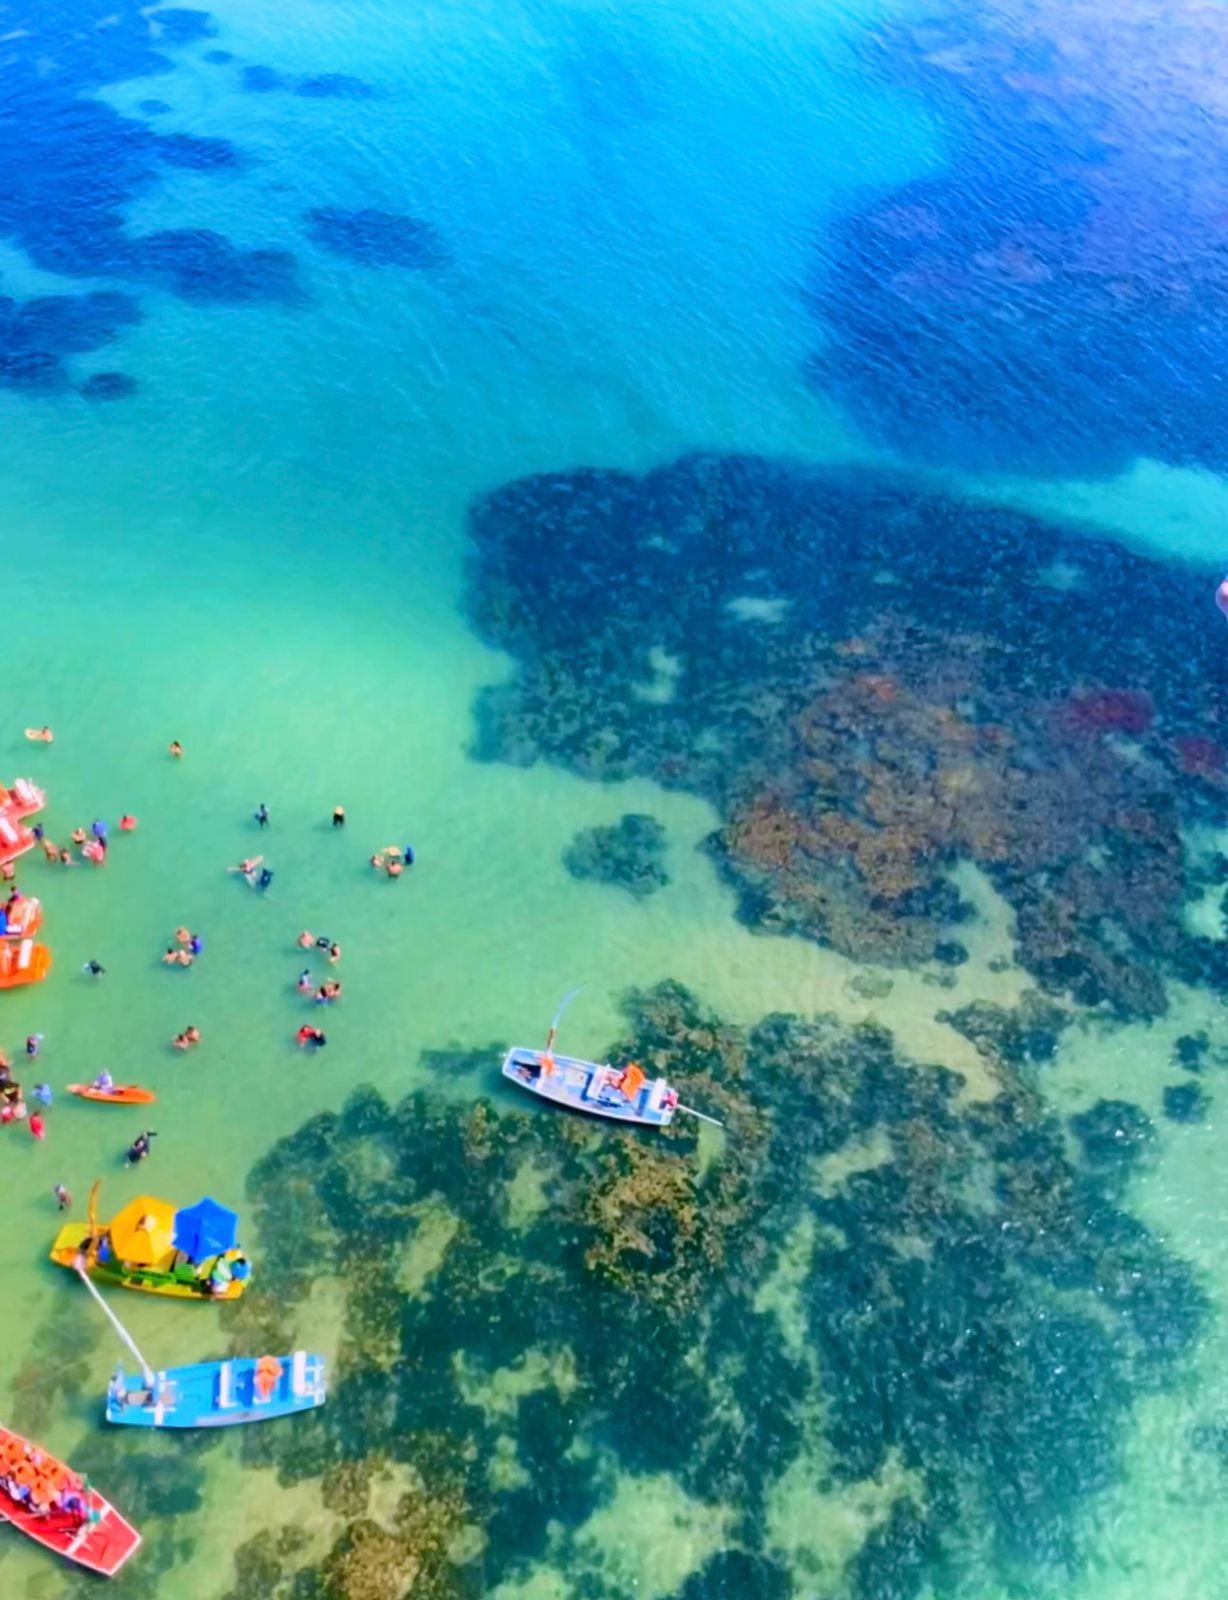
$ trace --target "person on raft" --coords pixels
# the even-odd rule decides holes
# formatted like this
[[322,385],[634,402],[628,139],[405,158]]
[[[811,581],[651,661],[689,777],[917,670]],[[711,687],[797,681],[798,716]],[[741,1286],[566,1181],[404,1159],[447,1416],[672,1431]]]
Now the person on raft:
[[115,1087],[112,1075],[108,1071],[104,1070],[97,1074],[90,1087],[96,1092],[109,1094],[114,1092]]

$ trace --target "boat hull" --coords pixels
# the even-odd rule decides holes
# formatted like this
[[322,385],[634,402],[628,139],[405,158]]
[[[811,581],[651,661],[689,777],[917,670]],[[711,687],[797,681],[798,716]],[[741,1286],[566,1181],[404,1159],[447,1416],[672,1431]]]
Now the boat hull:
[[[213,1294],[202,1288],[200,1280],[190,1268],[182,1267],[174,1270],[149,1267],[135,1267],[126,1273],[119,1263],[94,1261],[89,1268],[90,1277],[98,1283],[170,1297],[209,1302],[220,1302],[238,1299],[245,1290],[246,1280],[232,1279],[223,1294]],[[50,1252],[50,1260],[73,1271],[79,1256],[90,1238],[90,1230],[86,1224],[74,1223],[61,1227]]]
[[300,1351],[277,1359],[282,1371],[263,1399],[257,1377],[257,1358],[240,1358],[200,1363],[157,1371],[152,1396],[145,1388],[143,1376],[124,1374],[123,1385],[128,1397],[121,1401],[116,1397],[114,1384],[107,1397],[106,1420],[119,1425],[156,1428],[207,1428],[245,1424],[297,1414],[324,1405],[326,1397],[324,1357]]
[[629,1100],[612,1087],[604,1087],[612,1073],[610,1066],[555,1054],[551,1056],[554,1070],[548,1073],[533,1071],[543,1058],[543,1051],[514,1046],[504,1057],[502,1075],[521,1088],[551,1103],[589,1115],[620,1123],[659,1128],[669,1126],[674,1116],[674,1105],[662,1103],[668,1088],[662,1080],[650,1080]]
[[67,1092],[91,1101],[125,1105],[154,1103],[156,1099],[155,1092],[132,1085],[116,1086],[111,1092],[98,1090],[90,1085],[70,1084],[67,1088]]
[[[6,1493],[0,1491],[0,1517],[41,1545],[77,1565],[104,1576],[114,1576],[141,1545],[141,1536],[107,1500],[91,1487],[86,1493],[87,1503],[98,1519],[91,1524],[83,1524],[74,1516],[57,1510],[40,1517],[23,1508]],[[29,1442],[12,1430],[0,1426],[0,1440],[14,1442],[24,1449]],[[47,1451],[41,1451],[48,1462],[60,1465]]]

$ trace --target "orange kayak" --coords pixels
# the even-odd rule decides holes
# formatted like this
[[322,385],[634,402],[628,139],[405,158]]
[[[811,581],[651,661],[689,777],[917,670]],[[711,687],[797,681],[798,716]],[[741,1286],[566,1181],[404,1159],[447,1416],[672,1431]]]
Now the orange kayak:
[[100,1090],[86,1084],[71,1084],[67,1086],[68,1092],[90,1100],[122,1104],[146,1104],[153,1103],[157,1097],[152,1091],[133,1085],[117,1085],[109,1091]]

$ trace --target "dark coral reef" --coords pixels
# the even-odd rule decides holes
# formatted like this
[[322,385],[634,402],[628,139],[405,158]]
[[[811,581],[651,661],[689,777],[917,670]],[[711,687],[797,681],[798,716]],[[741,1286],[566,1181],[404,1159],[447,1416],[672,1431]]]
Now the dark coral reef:
[[591,827],[578,833],[564,854],[564,865],[573,877],[617,885],[637,898],[647,897],[667,885],[670,879],[663,865],[666,840],[665,829],[654,817],[640,813],[626,813],[616,825]]
[[[144,121],[122,115],[97,92],[108,84],[173,73],[172,51],[210,36],[214,27],[206,12],[182,8],[149,9],[125,0],[19,0],[5,9],[4,51],[0,55],[0,131],[3,135],[6,178],[0,198],[0,236],[15,243],[38,268],[69,278],[111,278],[126,284],[157,284],[193,300],[225,302],[254,299],[295,300],[294,257],[279,248],[245,250],[207,229],[183,229],[133,235],[126,214],[170,166],[220,172],[239,165],[238,151],[226,140],[156,132]],[[0,308],[0,386],[37,394],[67,388],[66,360],[109,342],[136,318],[137,308],[130,295],[90,293],[37,300]],[[143,101],[145,116],[157,116],[168,108],[164,100]]]
[[[953,1074],[901,1060],[884,1030],[776,1015],[748,1029],[727,1025],[674,983],[631,997],[624,1050],[669,1078],[728,1125],[722,1148],[700,1152],[693,1121],[647,1139],[516,1104],[449,1104],[419,1093],[392,1107],[368,1089],[273,1147],[250,1178],[262,1249],[261,1282],[224,1316],[238,1344],[312,1337],[303,1302],[322,1278],[344,1296],[343,1342],[326,1409],[278,1428],[243,1430],[243,1456],[291,1483],[317,1479],[338,1522],[330,1552],[309,1562],[272,1527],[240,1552],[231,1600],[391,1600],[411,1585],[414,1596],[479,1596],[545,1562],[566,1572],[571,1592],[608,1600],[628,1592],[585,1525],[623,1484],[646,1494],[668,1474],[679,1494],[724,1516],[724,1547],[684,1580],[677,1600],[840,1592],[862,1600],[910,1600],[938,1577],[958,1579],[972,1515],[1001,1574],[1026,1578],[1028,1594],[1057,1593],[1080,1559],[1083,1510],[1117,1474],[1119,1434],[1134,1399],[1168,1382],[1203,1321],[1202,1296],[1186,1268],[1114,1202],[1102,1163],[1074,1164],[1062,1128],[1023,1087],[968,1108]],[[827,1496],[894,1472],[900,1487],[845,1573],[822,1570],[822,1551],[782,1545],[772,1508],[778,1484],[801,1471]],[[191,1494],[191,1477],[166,1483],[168,1495]]]
[[483,637],[516,659],[514,678],[485,692],[479,706],[479,755],[522,764],[544,757],[598,781],[642,775],[707,796],[721,817],[711,845],[753,928],[806,935],[863,960],[904,962],[943,953],[943,929],[968,914],[949,875],[957,860],[978,862],[1015,910],[1019,956],[1044,989],[1135,1017],[1163,1010],[1166,974],[1228,986],[1228,945],[1187,932],[1181,910],[1200,867],[1183,857],[1182,824],[1219,816],[1228,777],[1228,685],[1223,670],[1224,637],[1203,578],[1019,513],[941,496],[883,474],[803,469],[755,458],[694,456],[642,476],[587,469],[520,480],[478,502],[471,517],[470,614]]
[[[1224,470],[1228,456],[1217,378],[1228,355],[1228,216],[1221,202],[1226,139],[1219,68],[1228,41],[1228,15],[1196,0],[1131,0],[1109,12],[1095,0],[1025,0],[1008,8],[986,3],[933,8],[867,34],[865,65],[891,89],[915,93],[942,128],[945,163],[939,174],[855,200],[825,240],[811,295],[826,341],[813,367],[816,384],[845,404],[866,433],[910,456],[977,469],[1089,475],[1121,470],[1139,455]],[[1157,70],[1154,40],[1163,37],[1163,65]]]
[[416,217],[386,212],[373,208],[348,209],[335,205],[311,209],[306,218],[313,241],[329,251],[368,267],[399,267],[421,270],[437,269],[447,264],[449,255],[436,229],[429,223]]

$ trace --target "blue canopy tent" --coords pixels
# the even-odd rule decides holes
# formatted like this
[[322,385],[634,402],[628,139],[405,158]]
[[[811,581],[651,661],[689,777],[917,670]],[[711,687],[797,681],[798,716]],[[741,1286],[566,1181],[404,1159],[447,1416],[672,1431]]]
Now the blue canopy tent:
[[194,1206],[177,1211],[174,1220],[173,1245],[195,1263],[222,1253],[235,1247],[239,1220],[237,1213],[206,1196]]

